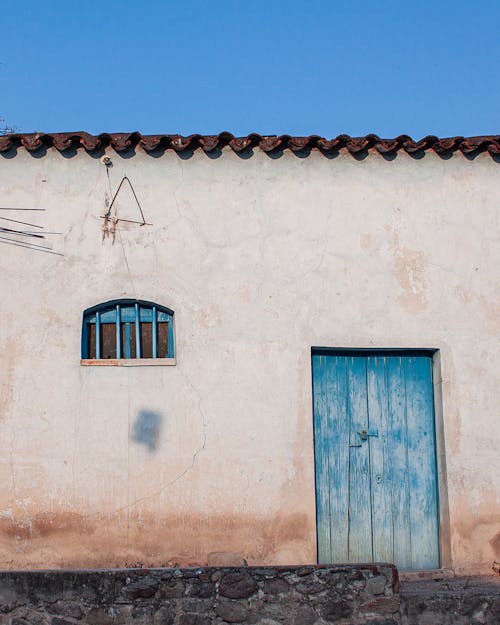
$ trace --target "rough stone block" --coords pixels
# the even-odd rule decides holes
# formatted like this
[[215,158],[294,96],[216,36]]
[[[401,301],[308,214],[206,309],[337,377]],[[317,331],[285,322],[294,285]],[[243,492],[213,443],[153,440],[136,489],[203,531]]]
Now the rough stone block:
[[226,622],[231,623],[237,623],[242,622],[246,620],[248,615],[248,610],[245,606],[240,603],[235,601],[229,602],[223,602],[219,604],[215,607],[215,613]]
[[153,621],[153,625],[174,625],[174,611],[172,607],[168,606],[161,606],[154,614]]
[[212,611],[214,604],[214,600],[209,598],[185,598],[182,602],[182,609],[186,612],[203,614]]
[[110,615],[108,610],[102,607],[94,607],[89,612],[86,617],[86,623],[89,625],[113,625],[113,617]]
[[318,615],[312,607],[308,605],[301,605],[294,610],[290,616],[290,621],[291,625],[313,625],[318,619]]
[[323,619],[329,622],[335,622],[340,619],[347,618],[351,616],[353,612],[353,607],[352,602],[340,599],[335,601],[330,601],[323,606],[322,607],[322,615]]
[[300,567],[295,571],[296,575],[301,576],[309,575],[315,571],[315,567],[313,566],[303,566],[305,567]]
[[79,620],[84,617],[84,612],[82,608],[81,603],[73,601],[58,601],[51,607],[50,611],[58,614],[62,616],[68,617]]
[[399,612],[400,604],[399,597],[395,596],[390,597],[378,597],[371,601],[363,603],[360,607],[361,610],[365,612],[385,614],[393,614]]
[[239,571],[232,573],[226,573],[223,577],[220,583],[219,592],[222,596],[235,599],[242,598],[247,598],[254,594],[257,590],[258,586],[256,582],[248,572],[244,571]]
[[165,598],[178,598],[182,597],[185,593],[185,586],[183,581],[175,580],[170,580],[162,585],[160,591],[160,597]]
[[179,620],[179,625],[212,625],[212,618],[208,616],[188,614],[182,614]]
[[132,582],[123,588],[122,594],[129,599],[149,598],[154,596],[159,586],[159,581],[152,577],[146,577],[133,582]]
[[50,621],[50,617],[44,614],[37,611],[29,611],[25,618],[29,625],[48,625]]
[[311,575],[307,577],[302,578],[301,582],[295,586],[296,590],[300,593],[309,595],[319,593],[323,591],[327,587],[323,581],[319,581],[315,576]]
[[51,625],[74,625],[74,621],[69,621],[64,618],[58,617],[53,617],[51,620]]
[[266,579],[264,583],[264,593],[273,595],[277,594],[288,593],[290,589],[289,583],[285,580],[280,578],[274,579]]
[[0,613],[6,613],[12,611],[23,599],[7,584],[0,584]]
[[365,587],[366,593],[375,595],[379,595],[384,594],[387,582],[386,578],[381,575],[374,577],[368,578],[365,583]]
[[194,580],[189,580],[186,585],[186,590],[185,592],[187,596],[194,596],[202,598],[212,597],[215,596],[215,583],[208,581],[202,581],[199,579]]

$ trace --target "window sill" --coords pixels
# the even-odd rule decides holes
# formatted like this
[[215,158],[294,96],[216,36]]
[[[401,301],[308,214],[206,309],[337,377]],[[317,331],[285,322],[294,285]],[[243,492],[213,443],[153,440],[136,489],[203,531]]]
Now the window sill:
[[149,366],[172,366],[176,365],[176,358],[144,358],[142,359],[81,359],[80,364],[83,366],[94,366],[98,367],[103,366],[119,366],[126,367]]

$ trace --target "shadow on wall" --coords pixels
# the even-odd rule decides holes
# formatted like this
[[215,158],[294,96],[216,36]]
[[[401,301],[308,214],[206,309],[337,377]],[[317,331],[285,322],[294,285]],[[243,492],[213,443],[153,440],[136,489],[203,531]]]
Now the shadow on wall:
[[149,453],[154,453],[158,448],[161,425],[163,417],[162,417],[161,413],[148,410],[140,410],[133,425],[131,436],[133,442],[143,445]]

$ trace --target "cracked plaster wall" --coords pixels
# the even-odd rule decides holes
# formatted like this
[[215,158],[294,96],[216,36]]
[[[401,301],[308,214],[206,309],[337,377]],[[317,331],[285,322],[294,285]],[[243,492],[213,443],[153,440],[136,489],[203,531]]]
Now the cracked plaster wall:
[[[275,160],[258,151],[248,161],[228,152],[214,160],[200,151],[186,160],[171,152],[157,159],[140,153],[126,160],[111,151],[110,187],[104,165],[82,151],[70,158],[53,151],[38,159],[21,149],[15,158],[0,158],[0,205],[46,208],[34,217],[50,231],[63,233],[49,237],[58,256],[4,244],[0,250],[2,302],[0,424],[0,566],[10,568],[205,564],[211,551],[238,554],[252,564],[314,563],[316,553],[310,346],[436,347],[440,349],[450,523],[450,566],[460,573],[489,573],[500,548],[498,376],[499,366],[499,244],[500,166],[484,154],[471,162],[458,154],[445,161],[430,153],[418,161],[402,154],[390,162],[375,154],[360,162],[345,154],[331,160],[315,153],[304,159],[287,153]],[[173,367],[80,367],[81,311],[97,303],[121,297],[152,300],[175,310],[177,366]],[[114,238],[102,239],[104,205],[124,174],[130,177],[151,227],[120,222]],[[154,444],[141,444],[136,422],[140,414],[156,414]],[[131,198],[125,194],[118,201],[119,217],[138,218]]]

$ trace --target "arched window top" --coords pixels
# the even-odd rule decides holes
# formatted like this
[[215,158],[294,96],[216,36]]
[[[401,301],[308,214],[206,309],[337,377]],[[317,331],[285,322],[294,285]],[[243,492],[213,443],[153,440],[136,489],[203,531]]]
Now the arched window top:
[[152,302],[129,299],[119,299],[99,304],[84,311],[82,333],[82,364],[172,364],[175,356],[173,320],[174,314],[172,310]]

